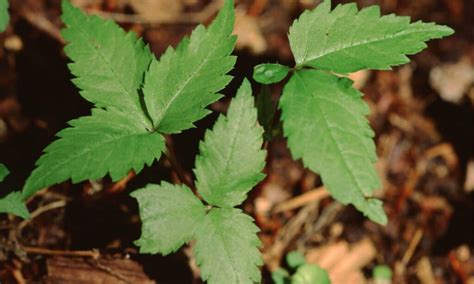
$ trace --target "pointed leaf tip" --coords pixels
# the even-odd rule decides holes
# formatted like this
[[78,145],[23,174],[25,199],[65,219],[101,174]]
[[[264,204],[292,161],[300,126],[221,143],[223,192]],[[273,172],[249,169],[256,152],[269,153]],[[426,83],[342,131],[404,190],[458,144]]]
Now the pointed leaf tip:
[[325,1],[314,9],[303,13],[291,26],[289,36],[290,45],[298,67],[311,67],[333,71],[337,73],[349,73],[364,69],[387,70],[394,66],[410,62],[406,56],[415,54],[426,48],[425,42],[452,34],[453,30],[447,27],[429,23],[418,22],[410,23],[410,18],[391,15],[381,16],[377,5],[358,10],[355,3],[338,5],[332,11],[330,1]]
[[245,78],[237,93],[236,97],[232,100],[226,115],[220,115],[212,130],[206,132],[204,141],[199,144],[200,154],[196,159],[195,171],[197,182],[197,188],[202,197],[211,205],[227,208],[239,205],[245,200],[248,192],[266,176],[261,172],[264,167],[266,152],[261,149],[263,142],[263,129],[257,124],[257,111],[254,104],[250,82]]
[[156,129],[162,133],[179,133],[184,130],[194,127],[194,123],[211,112],[205,107],[221,98],[219,92],[231,81],[232,77],[226,74],[234,67],[236,60],[231,54],[235,44],[235,38],[232,34],[235,18],[233,5],[232,1],[227,0],[212,23],[206,28],[201,24],[194,30],[189,38],[182,41],[175,50],[171,48],[166,51],[159,60],[153,60],[146,75],[143,89],[144,97],[148,112]]

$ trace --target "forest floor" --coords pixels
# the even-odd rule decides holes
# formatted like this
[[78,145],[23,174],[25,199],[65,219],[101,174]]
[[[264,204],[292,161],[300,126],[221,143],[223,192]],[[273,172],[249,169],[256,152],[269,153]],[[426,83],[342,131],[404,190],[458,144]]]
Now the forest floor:
[[[383,263],[393,270],[393,283],[474,283],[474,0],[358,0],[359,8],[377,3],[385,14],[394,13],[411,16],[413,20],[433,21],[455,28],[456,34],[445,39],[430,42],[428,49],[412,58],[412,63],[389,71],[358,72],[350,76],[363,92],[372,112],[369,118],[374,129],[379,160],[376,166],[384,184],[377,194],[383,201],[390,220],[385,228],[372,223],[350,206],[342,206],[329,197],[322,185],[319,176],[304,168],[300,161],[293,161],[283,138],[276,139],[266,145],[268,152],[267,178],[252,193],[242,208],[254,217],[261,231],[264,283],[271,283],[270,272],[283,265],[286,253],[295,249],[304,253],[308,262],[316,263],[329,270],[333,283],[365,283],[372,280],[372,268]],[[205,129],[211,127],[220,112],[225,112],[230,98],[243,78],[250,78],[255,65],[268,62],[293,63],[286,35],[291,22],[306,7],[314,6],[311,0],[239,0],[237,4],[237,20],[235,32],[240,36],[235,53],[239,56],[233,75],[237,78],[223,91],[226,97],[211,106],[215,112],[198,123],[198,127],[169,138],[182,172],[178,175],[166,156],[137,175],[132,174],[115,184],[107,178],[78,184],[64,183],[40,192],[27,203],[33,219],[24,220],[4,215],[0,216],[0,283],[199,283],[199,276],[189,246],[169,256],[140,255],[133,243],[141,233],[136,201],[129,196],[130,192],[148,183],[164,180],[179,182],[180,175],[191,176],[195,157]],[[88,114],[91,105],[78,95],[78,91],[71,83],[61,35],[60,0],[11,0],[11,25],[0,38],[0,159],[13,173],[2,187],[6,191],[21,187],[45,146],[55,139],[54,135],[71,119]],[[174,46],[200,22],[209,24],[220,5],[220,1],[192,0],[135,1],[129,0],[72,0],[75,4],[92,13],[116,20],[127,30],[133,30],[143,37],[158,57],[169,45]],[[272,95],[276,103],[281,91],[281,84],[272,86]]]

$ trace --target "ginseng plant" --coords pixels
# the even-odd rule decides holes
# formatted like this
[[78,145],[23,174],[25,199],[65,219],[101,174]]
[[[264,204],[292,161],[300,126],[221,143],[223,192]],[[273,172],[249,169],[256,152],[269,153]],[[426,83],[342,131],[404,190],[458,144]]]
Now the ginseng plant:
[[[233,78],[226,74],[233,69],[236,59],[232,54],[236,39],[232,34],[235,19],[233,1],[227,0],[215,19],[207,28],[200,25],[174,49],[170,48],[157,60],[143,41],[131,32],[127,33],[112,21],[85,14],[67,1],[63,1],[63,20],[66,26],[61,32],[67,43],[64,51],[73,62],[68,65],[81,96],[93,104],[91,115],[70,121],[69,126],[57,134],[58,139],[47,146],[22,191],[7,196],[10,207],[0,204],[0,210],[27,217],[23,201],[42,189],[71,179],[73,183],[102,178],[108,174],[116,182],[133,170],[138,174],[145,165],[150,165],[166,151],[165,136],[185,131],[211,112],[206,107],[223,97],[219,93]],[[306,10],[291,26],[288,37],[296,64],[292,68],[278,64],[263,64],[255,67],[253,79],[263,84],[279,83],[289,76],[278,103],[284,135],[294,159],[301,159],[305,166],[321,176],[323,184],[335,199],[344,204],[352,204],[372,221],[386,225],[387,219],[381,200],[374,198],[373,191],[381,186],[374,166],[376,155],[373,133],[366,118],[370,110],[362,98],[363,94],[354,88],[347,74],[365,69],[384,70],[409,62],[407,55],[415,54],[426,47],[425,41],[453,34],[453,29],[431,23],[411,22],[409,17],[381,16],[379,6],[373,6],[359,10],[354,3],[331,8],[331,1],[325,0],[313,10]],[[212,130],[207,131],[195,164],[196,193],[185,185],[174,185],[164,181],[157,185],[149,185],[130,194],[138,200],[143,233],[136,243],[142,253],[170,254],[191,240],[195,240],[194,252],[204,280],[215,284],[253,283],[262,280],[259,270],[262,260],[259,250],[258,229],[251,217],[236,207],[244,202],[248,192],[262,180],[266,152],[262,150],[264,129],[272,131],[271,122],[280,121],[257,114],[249,81],[244,80],[225,116],[221,114]],[[262,110],[271,110],[271,100],[262,96],[258,101]]]

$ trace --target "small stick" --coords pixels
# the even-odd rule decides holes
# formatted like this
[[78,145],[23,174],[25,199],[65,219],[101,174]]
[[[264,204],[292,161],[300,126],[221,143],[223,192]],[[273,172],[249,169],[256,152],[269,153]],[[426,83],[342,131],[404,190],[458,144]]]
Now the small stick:
[[34,247],[22,246],[23,250],[29,254],[50,255],[70,256],[79,257],[86,257],[90,258],[97,259],[100,257],[100,252],[96,249],[88,251],[80,251],[58,250],[53,250],[45,248],[38,247]]
[[127,185],[136,175],[136,174],[132,169],[125,177],[115,183],[109,188],[107,190],[108,193],[117,193],[121,192],[125,189]]
[[23,275],[21,270],[22,266],[22,263],[19,261],[15,259],[13,261],[13,265],[14,267],[12,271],[12,276],[14,277],[18,284],[25,284],[27,283]]
[[318,188],[314,189],[296,197],[276,205],[275,210],[274,208],[273,213],[279,213],[295,209],[303,206],[309,203],[319,201],[329,196],[328,192],[323,186]]
[[44,206],[38,208],[31,214],[31,218],[23,220],[18,226],[16,230],[17,233],[16,233],[18,237],[22,235],[21,234],[25,226],[27,226],[33,219],[46,212],[55,209],[65,207],[67,203],[65,200],[61,200],[53,202],[52,202]]
[[402,264],[405,266],[408,264],[416,249],[416,248],[421,240],[423,235],[423,233],[422,229],[417,229],[411,241],[410,242],[407,250],[403,256],[402,260]]
[[97,261],[95,261],[91,264],[93,265],[97,268],[104,271],[113,276],[121,280],[126,283],[131,283],[128,279],[118,272],[117,272],[110,268],[104,265],[103,265]]
[[196,189],[192,180],[190,177],[183,168],[180,163],[176,157],[174,149],[173,141],[171,136],[167,135],[166,138],[166,149],[167,147],[166,155],[168,158],[177,175],[180,182],[185,184],[191,188],[196,193]]
[[271,272],[277,269],[284,252],[290,243],[299,233],[301,229],[308,217],[316,212],[319,207],[319,202],[308,204],[298,212],[296,216],[293,218],[284,226],[278,231],[275,237],[274,241],[272,245],[263,256],[265,263]]
[[25,280],[21,271],[22,270],[17,269],[13,269],[15,270],[12,270],[12,274],[15,279],[16,280],[18,284],[26,284],[26,280]]

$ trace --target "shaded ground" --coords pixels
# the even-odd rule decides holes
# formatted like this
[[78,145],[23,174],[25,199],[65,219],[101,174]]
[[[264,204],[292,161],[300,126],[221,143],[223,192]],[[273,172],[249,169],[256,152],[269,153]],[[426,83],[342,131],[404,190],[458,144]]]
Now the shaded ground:
[[[377,167],[383,181],[383,189],[377,194],[384,200],[390,221],[386,227],[377,226],[364,218],[353,207],[342,207],[326,196],[318,176],[304,169],[300,162],[292,160],[283,138],[268,143],[267,179],[254,191],[243,207],[254,216],[262,232],[265,283],[270,283],[269,272],[279,266],[286,252],[296,249],[306,254],[307,260],[327,267],[336,283],[362,283],[371,278],[371,269],[377,264],[388,264],[394,272],[393,283],[472,283],[474,279],[474,181],[474,91],[472,79],[464,78],[466,73],[474,72],[474,2],[457,0],[394,0],[378,1],[360,0],[358,5],[380,4],[385,14],[394,12],[422,20],[448,24],[456,30],[455,36],[430,43],[427,50],[414,57],[411,64],[389,71],[357,73],[352,77],[363,91],[372,110],[370,121],[375,131],[379,160]],[[168,159],[163,158],[160,162],[114,185],[107,179],[73,185],[65,183],[41,192],[29,202],[28,207],[35,217],[29,222],[1,215],[0,220],[0,282],[11,283],[21,282],[71,283],[82,278],[85,283],[185,283],[192,283],[197,275],[189,247],[167,257],[139,255],[132,241],[138,238],[140,227],[136,202],[127,194],[147,183],[163,180],[180,182]],[[59,0],[16,0],[12,2],[12,24],[5,34],[0,35],[0,160],[13,172],[2,187],[2,192],[21,187],[44,147],[53,140],[56,132],[65,127],[68,120],[88,114],[90,105],[81,98],[72,84],[60,36]],[[292,63],[286,35],[290,23],[311,1],[244,0],[238,2],[238,19],[236,31],[240,37],[236,53],[239,58],[233,74],[236,78],[224,92],[228,96],[211,107],[216,112],[198,123],[199,127],[171,137],[176,155],[186,175],[191,175],[198,144],[206,128],[211,127],[219,112],[225,111],[229,99],[244,76],[250,77],[254,65],[264,62]],[[199,0],[163,1],[167,7],[150,7],[153,1],[107,0],[76,0],[76,4],[121,21],[124,28],[133,30],[143,36],[158,57],[169,44],[174,45],[196,25],[192,21],[210,22],[217,6],[212,2]],[[276,102],[281,90],[281,84],[271,87]],[[457,92],[449,91],[466,85]]]

